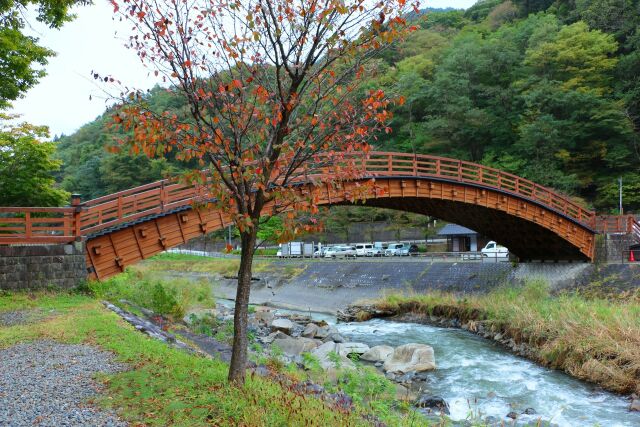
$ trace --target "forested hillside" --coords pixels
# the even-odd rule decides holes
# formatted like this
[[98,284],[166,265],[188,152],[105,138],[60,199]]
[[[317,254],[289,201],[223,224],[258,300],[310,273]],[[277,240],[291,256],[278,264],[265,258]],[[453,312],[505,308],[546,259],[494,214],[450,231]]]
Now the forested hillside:
[[[509,171],[582,199],[600,211],[615,211],[617,204],[617,178],[623,177],[625,209],[640,209],[640,0],[520,0],[512,1],[482,0],[466,11],[428,11],[418,18],[419,29],[403,42],[376,60],[383,73],[370,81],[369,87],[379,87],[405,98],[406,102],[395,110],[391,133],[381,136],[373,145],[384,150],[435,154],[471,160]],[[160,178],[187,166],[173,159],[150,160],[143,156],[126,153],[113,154],[103,148],[113,143],[114,134],[108,127],[112,113],[107,111],[104,116],[83,127],[73,135],[60,137],[56,154],[65,163],[59,179],[64,189],[81,193],[89,198]],[[185,103],[165,89],[155,88],[148,98],[151,109],[181,111]]]

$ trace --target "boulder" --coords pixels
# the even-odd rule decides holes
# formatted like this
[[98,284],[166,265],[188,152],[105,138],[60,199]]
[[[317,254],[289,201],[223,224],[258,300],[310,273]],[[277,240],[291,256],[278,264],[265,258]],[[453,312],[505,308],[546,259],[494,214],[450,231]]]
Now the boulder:
[[640,412],[640,399],[633,399],[630,405],[629,410],[632,411],[636,411]]
[[336,332],[335,333],[331,333],[321,341],[326,342],[327,342],[331,341],[337,343],[343,343],[345,342],[345,338],[340,334]]
[[271,325],[275,318],[275,316],[272,311],[262,310],[261,311],[257,311],[254,315],[255,320],[260,324],[267,325]]
[[319,328],[316,324],[312,323],[308,323],[305,327],[302,333],[302,336],[308,338],[315,338],[317,332]]
[[376,363],[378,362],[382,362],[386,361],[388,357],[392,355],[394,351],[393,347],[385,345],[379,345],[377,346],[371,347],[369,351],[365,352],[360,358],[362,360]]
[[514,420],[518,418],[519,414],[518,415],[515,411],[511,411],[505,416],[508,418],[514,419]]
[[391,356],[384,363],[383,368],[386,372],[399,373],[405,373],[411,371],[419,372],[436,369],[433,348],[425,344],[409,343],[396,348]]
[[294,323],[288,319],[280,318],[276,318],[278,319],[275,319],[271,322],[270,327],[272,331],[279,331],[283,332],[289,335],[294,327]]
[[327,326],[323,326],[325,327],[319,327],[316,331],[315,338],[321,339],[326,338],[329,334],[329,327]]
[[428,409],[430,412],[443,413],[448,415],[450,413],[448,404],[442,397],[438,396],[426,395],[426,394],[421,396],[416,400],[414,404],[416,407]]
[[276,331],[261,339],[261,341],[268,344],[268,343],[272,343],[275,339],[283,339],[288,338],[290,337],[286,334],[280,331]]
[[322,357],[326,356],[330,353],[333,352],[338,353],[337,350],[337,344],[332,342],[326,342],[328,343],[324,343],[316,348],[310,353],[314,354],[317,357]]
[[297,356],[304,352],[308,352],[316,348],[316,343],[311,339],[302,337],[296,338],[287,337],[283,338],[274,339],[271,346],[276,346],[282,350],[285,355],[290,356]]
[[396,375],[395,382],[403,384],[411,384],[414,380],[416,376],[416,372],[414,371],[410,371],[408,372],[400,375]]
[[312,321],[311,317],[307,315],[295,314],[291,314],[287,317],[294,322],[297,323],[304,325],[308,324]]
[[352,342],[346,343],[340,343],[336,346],[338,354],[343,356],[347,356],[351,354],[355,354],[360,355],[366,353],[370,349],[368,345],[362,343]]
[[340,368],[347,369],[353,369],[356,367],[351,360],[344,355],[341,355],[338,351],[338,346],[341,345],[333,342],[327,342],[309,352],[316,357],[320,365],[324,370],[335,369],[337,364]]

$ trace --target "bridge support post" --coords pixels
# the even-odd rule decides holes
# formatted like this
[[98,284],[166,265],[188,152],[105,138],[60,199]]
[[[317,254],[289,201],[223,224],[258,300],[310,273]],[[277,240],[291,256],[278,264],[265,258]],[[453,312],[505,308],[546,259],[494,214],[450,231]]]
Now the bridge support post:
[[71,205],[74,209],[73,214],[73,234],[75,238],[78,242],[82,240],[81,226],[81,214],[83,206],[81,202],[81,195],[76,193],[71,195]]

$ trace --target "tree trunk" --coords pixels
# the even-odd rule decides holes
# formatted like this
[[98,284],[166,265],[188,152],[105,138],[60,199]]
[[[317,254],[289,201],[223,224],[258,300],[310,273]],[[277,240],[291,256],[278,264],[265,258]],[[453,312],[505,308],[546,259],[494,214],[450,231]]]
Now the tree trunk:
[[241,386],[244,384],[247,358],[247,351],[248,341],[247,337],[248,315],[248,307],[252,273],[252,265],[257,233],[257,226],[254,226],[241,233],[241,260],[238,272],[238,281],[235,305],[234,322],[234,334],[231,360],[228,377],[229,381]]

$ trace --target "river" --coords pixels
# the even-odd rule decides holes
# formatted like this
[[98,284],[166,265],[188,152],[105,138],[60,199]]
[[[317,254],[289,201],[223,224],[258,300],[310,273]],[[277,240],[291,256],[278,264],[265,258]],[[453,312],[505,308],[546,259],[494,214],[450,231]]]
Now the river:
[[[370,346],[386,344],[395,347],[408,343],[423,343],[434,347],[437,369],[431,373],[425,387],[429,394],[440,396],[449,403],[452,420],[464,420],[472,414],[482,419],[491,415],[502,420],[511,410],[521,414],[526,408],[534,408],[536,412],[534,419],[539,418],[561,426],[581,427],[588,426],[619,427],[640,426],[640,413],[628,412],[629,402],[626,398],[600,389],[585,382],[573,378],[562,372],[542,367],[526,359],[513,355],[493,342],[461,329],[437,327],[419,324],[374,319],[365,322],[349,323],[339,323],[335,325],[341,334],[350,341],[361,342]],[[335,317],[324,314],[285,310],[277,310],[282,313],[311,314],[314,319],[335,323]]]

